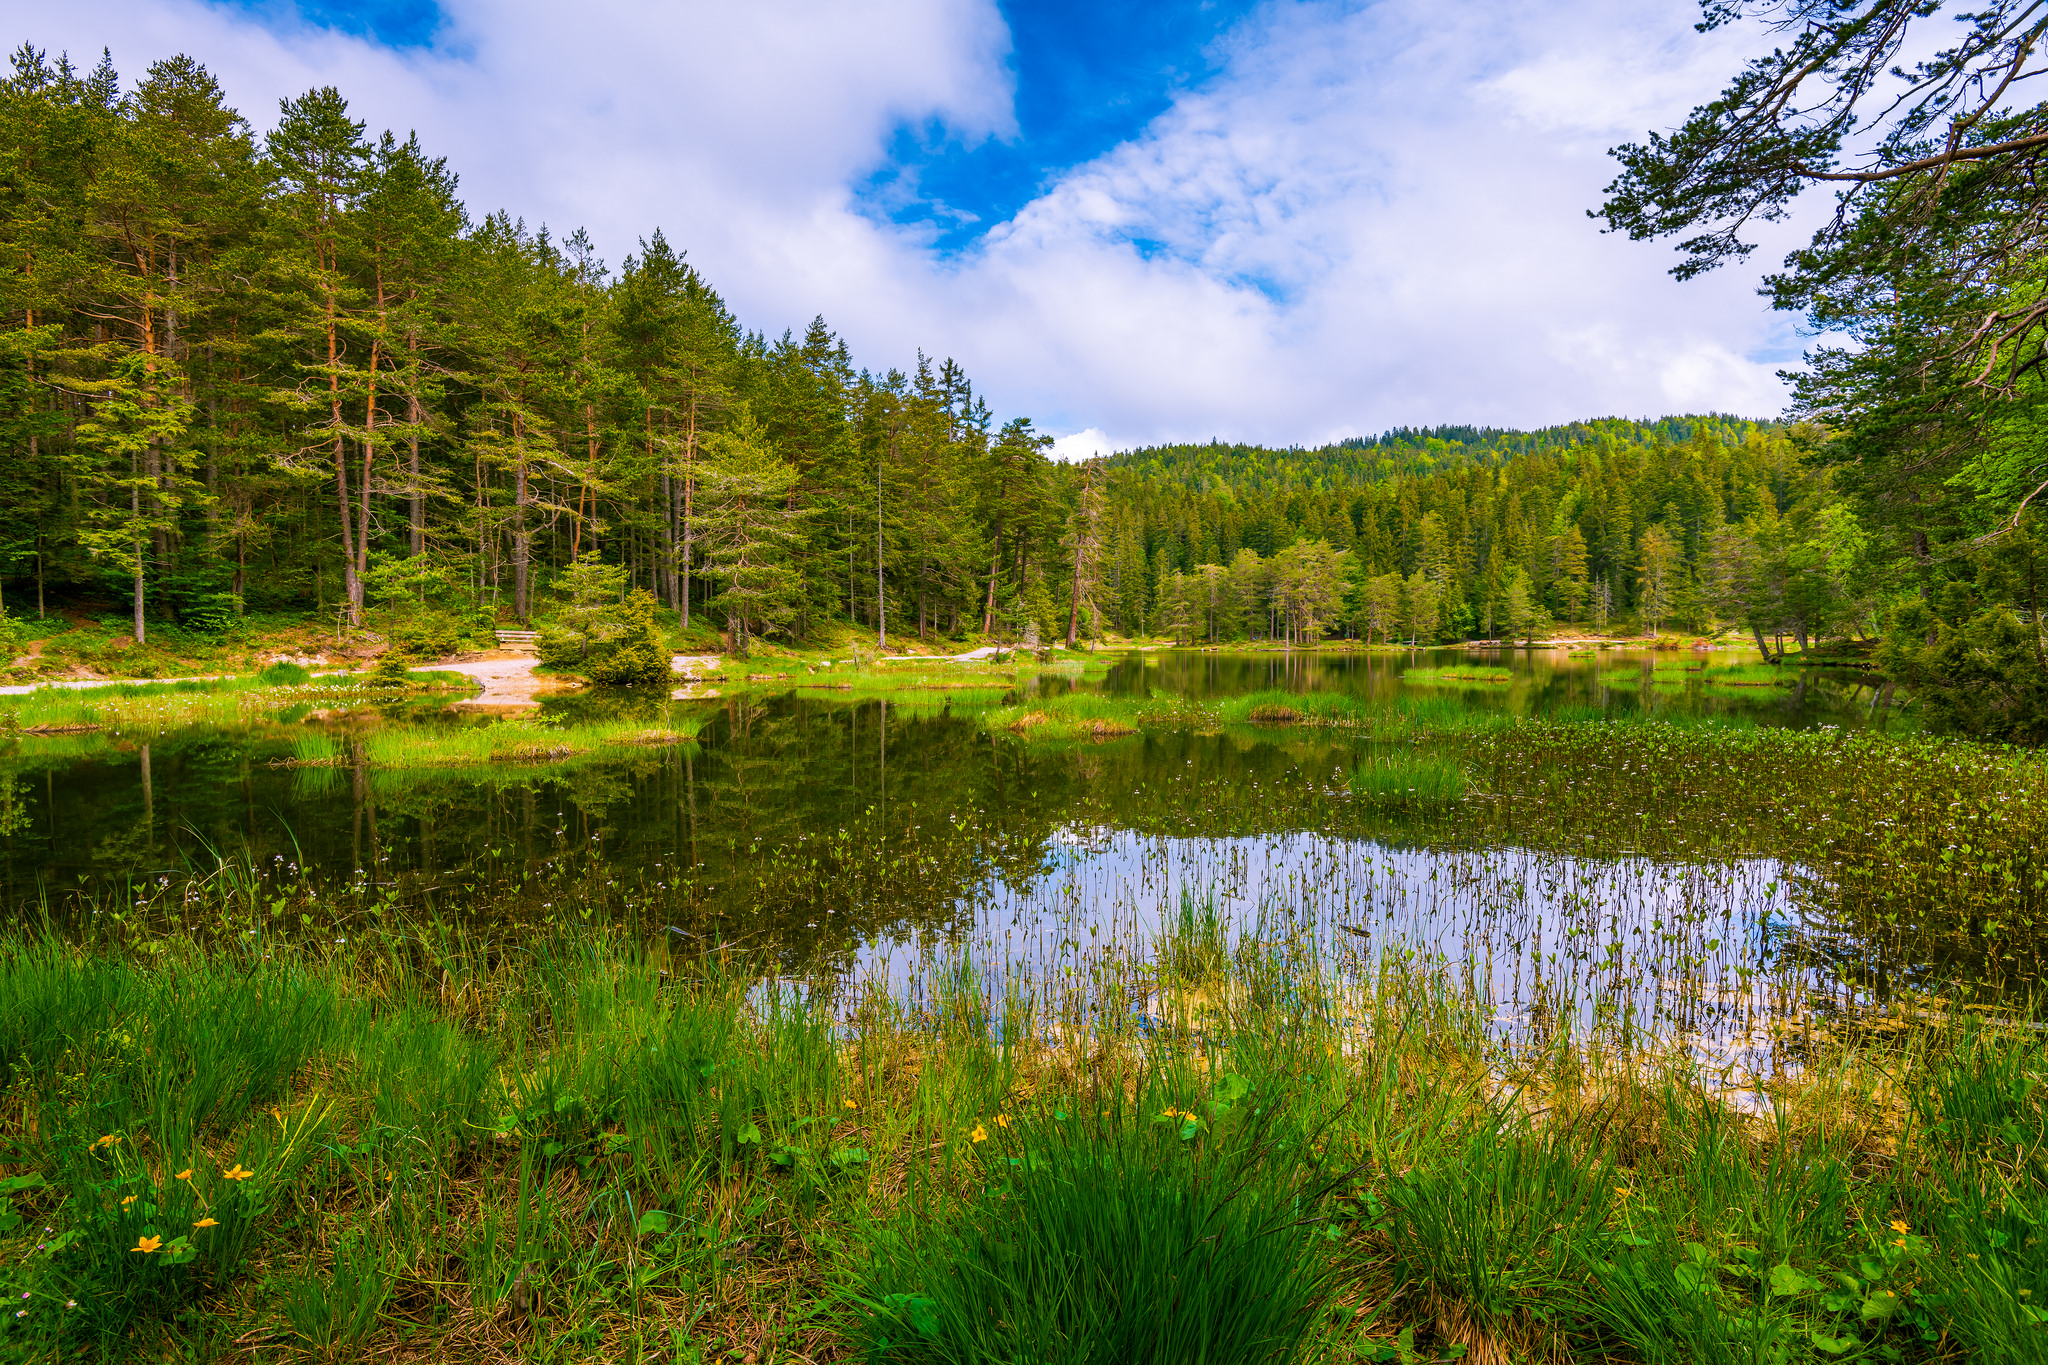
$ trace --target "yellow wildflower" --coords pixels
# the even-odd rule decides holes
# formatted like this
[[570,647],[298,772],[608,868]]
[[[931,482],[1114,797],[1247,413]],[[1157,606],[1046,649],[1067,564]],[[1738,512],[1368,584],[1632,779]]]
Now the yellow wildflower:
[[121,1200],[121,1204],[124,1210],[133,1204],[137,1200],[138,1196],[134,1194],[130,1194]]
[[110,1147],[118,1141],[118,1136],[114,1134],[108,1134],[98,1138],[93,1145],[94,1149]]
[[201,1229],[217,1225],[217,1220],[211,1217],[206,1217],[193,1223],[194,1229]]
[[1909,1225],[1905,1222],[1901,1220],[1893,1220],[1890,1224],[1891,1229],[1895,1232],[1901,1234],[1906,1234],[1909,1230]]
[[130,1250],[137,1252],[150,1253],[155,1251],[162,1245],[162,1239],[158,1236],[139,1237],[137,1245]]
[[978,1123],[969,1135],[972,1142],[979,1143],[985,1141],[989,1136],[985,1126]]
[[193,1174],[193,1169],[188,1167],[184,1170],[176,1174],[175,1179],[182,1181],[186,1181],[190,1180]]
[[843,1102],[845,1108],[850,1109],[856,1109],[859,1107],[856,1101],[850,1098],[846,1098]]
[[996,1116],[996,1123],[1001,1127],[1006,1129],[1009,1125],[1009,1121],[1006,1115],[1000,1114]]
[[238,1163],[222,1173],[223,1177],[230,1180],[243,1181],[253,1176],[256,1172],[245,1168]]

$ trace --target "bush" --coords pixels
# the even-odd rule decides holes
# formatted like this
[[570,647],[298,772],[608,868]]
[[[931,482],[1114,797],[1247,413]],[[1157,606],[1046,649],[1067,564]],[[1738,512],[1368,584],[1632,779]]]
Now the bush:
[[266,666],[258,672],[257,677],[260,682],[269,686],[298,686],[311,682],[312,674],[308,669],[298,664],[280,661]]
[[234,629],[239,622],[238,600],[232,592],[220,591],[197,595],[187,604],[178,609],[179,624],[187,629],[205,634],[224,634]]
[[380,687],[406,687],[410,683],[408,664],[404,654],[392,649],[381,656],[371,674],[371,684]]
[[625,687],[673,685],[672,654],[660,625],[656,600],[645,589],[623,594],[624,570],[600,564],[592,554],[585,554],[564,576],[572,600],[558,624],[541,631],[536,644],[543,666],[580,672],[599,685]]
[[394,627],[389,634],[391,651],[409,660],[423,661],[440,659],[460,651],[470,644],[475,633],[473,625],[453,616],[436,614],[416,617]]

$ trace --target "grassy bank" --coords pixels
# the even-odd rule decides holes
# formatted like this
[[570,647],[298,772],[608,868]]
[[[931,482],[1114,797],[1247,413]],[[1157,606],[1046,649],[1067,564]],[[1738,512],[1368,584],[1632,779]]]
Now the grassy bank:
[[2038,1033],[1926,1012],[1889,1018],[1883,1044],[1784,1046],[1758,1076],[1702,1069],[1676,1038],[1564,1036],[1536,1018],[1509,1036],[1439,980],[1345,966],[1322,944],[1236,937],[1205,908],[1186,903],[1165,939],[1080,953],[1050,977],[989,982],[959,960],[933,961],[897,989],[759,979],[739,961],[671,956],[671,936],[482,945],[415,925],[348,946],[204,948],[178,940],[127,953],[15,938],[0,950],[0,1288],[12,1304],[0,1344],[13,1358],[262,1359],[817,1360],[2042,1360],[2048,1261],[2035,1229],[2048,1208],[2048,1057]]
[[[239,725],[293,711],[356,706],[389,701],[405,692],[395,688],[375,686],[363,674],[332,674],[318,677],[295,665],[274,665],[262,672],[214,679],[110,684],[87,687],[41,687],[27,693],[0,697],[0,732],[54,733],[95,728],[158,730],[190,725]],[[411,673],[406,691],[462,691],[470,688],[469,680],[447,674]]]
[[545,725],[515,718],[476,725],[396,727],[371,731],[360,740],[362,756],[373,766],[388,768],[454,767],[507,762],[545,763],[577,757],[600,750],[640,746],[663,746],[688,741],[699,732],[702,722],[697,718],[683,718],[652,725],[631,721],[616,721]]

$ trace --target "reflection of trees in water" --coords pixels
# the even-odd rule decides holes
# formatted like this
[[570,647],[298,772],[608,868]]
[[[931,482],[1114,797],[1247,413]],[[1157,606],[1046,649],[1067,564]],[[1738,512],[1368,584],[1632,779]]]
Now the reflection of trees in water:
[[[1615,742],[1602,727],[1551,728],[1576,755],[1526,762],[1514,734],[1378,747],[1347,731],[1301,729],[1152,732],[1064,749],[1015,743],[944,704],[750,697],[686,706],[630,696],[580,698],[556,711],[571,720],[624,719],[656,726],[682,712],[708,718],[700,743],[612,751],[557,766],[413,770],[367,769],[346,730],[335,730],[340,767],[269,767],[292,753],[285,729],[155,736],[146,798],[136,748],[33,771],[1,765],[21,828],[0,840],[9,903],[34,907],[49,887],[125,894],[123,887],[214,868],[216,852],[281,867],[302,866],[330,887],[363,868],[374,890],[489,927],[565,910],[629,914],[722,941],[774,942],[791,963],[841,953],[860,939],[963,930],[992,886],[1018,886],[1054,866],[1055,833],[1070,826],[1196,837],[1306,831],[1424,850],[1510,845],[1598,856],[1605,849],[1691,862],[1746,853],[1800,859],[1814,834],[1784,822],[1775,769],[1721,782],[1711,766],[1607,771]],[[1916,910],[1856,901],[1839,874],[1804,899],[1815,912],[1793,943],[1815,963],[1880,991],[1934,962],[1976,975],[2012,974],[2027,945],[1986,949],[1980,924],[1961,924],[1932,903]],[[1392,679],[1406,656],[1232,659],[1192,654],[1117,665],[1148,685],[1246,690],[1287,675],[1322,682],[1345,669],[1361,687]],[[1365,794],[1349,778],[1361,762],[1461,761],[1477,795],[1464,802]],[[1815,678],[1811,693],[1864,704],[1856,682]],[[1532,696],[1571,686],[1570,680],[1531,678]]]
[[[1558,658],[1555,651],[1424,649],[1413,651],[1268,651],[1234,654],[1174,650],[1127,656],[1112,667],[1101,689],[1120,697],[1165,692],[1202,699],[1240,696],[1261,690],[1324,691],[1380,700],[1419,695],[1454,695],[1472,709],[1535,716],[1592,708],[1618,716],[1652,711],[1691,716],[1751,717],[1770,724],[1869,724],[1876,714],[1874,681],[1851,673],[1787,668],[1784,688],[1705,689],[1654,682],[1654,669],[1700,658],[1692,654],[1606,651],[1595,658]],[[1513,673],[1512,683],[1486,687],[1420,687],[1402,683],[1402,674],[1410,668],[1459,670],[1476,664]],[[1640,673],[1629,685],[1618,684],[1616,674],[1631,667]]]

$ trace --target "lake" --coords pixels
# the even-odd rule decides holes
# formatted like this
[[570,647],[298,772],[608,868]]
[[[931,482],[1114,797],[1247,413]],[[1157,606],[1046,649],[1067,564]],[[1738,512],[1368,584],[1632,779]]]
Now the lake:
[[[242,723],[125,725],[86,735],[10,738],[0,759],[0,877],[14,916],[144,913],[175,925],[208,877],[234,879],[242,903],[339,937],[397,905],[487,934],[539,922],[629,914],[651,935],[762,948],[796,968],[891,965],[971,942],[990,970],[1041,973],[1074,947],[1167,933],[1191,916],[1215,916],[1232,933],[1306,932],[1378,958],[1440,964],[1516,1011],[1563,992],[1582,1007],[1664,1016],[1756,1017],[1763,991],[1812,993],[1855,964],[1858,992],[1942,967],[1931,948],[1846,932],[1822,880],[1766,835],[1703,849],[1697,827],[1665,838],[1573,836],[1503,825],[1508,794],[1468,742],[1323,726],[1224,723],[1201,706],[1266,693],[1599,724],[1911,733],[1913,726],[1860,674],[1783,672],[1789,683],[1718,683],[1700,667],[1744,675],[1745,656],[1626,652],[1215,653],[1189,650],[1113,655],[1085,674],[1029,677],[1009,692],[907,692],[890,699],[851,699],[790,684],[700,702],[587,692],[547,701],[539,725],[697,722],[695,742],[602,752],[563,762],[415,768],[362,761],[364,736],[507,722],[452,715],[441,698],[285,710]],[[992,706],[1083,697],[1187,706],[1186,719],[1102,742],[1048,744],[984,722]],[[303,765],[313,739],[330,758]]]

